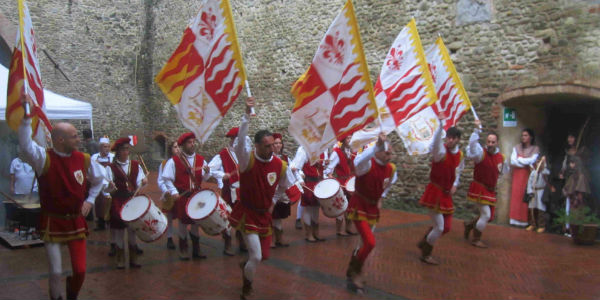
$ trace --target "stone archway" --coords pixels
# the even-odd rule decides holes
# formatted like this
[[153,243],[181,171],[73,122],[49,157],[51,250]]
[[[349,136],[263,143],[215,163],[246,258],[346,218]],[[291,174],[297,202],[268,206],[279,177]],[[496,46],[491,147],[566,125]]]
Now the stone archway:
[[[501,112],[498,116],[497,123],[498,132],[501,136],[500,146],[504,155],[509,159],[513,148],[519,141],[520,132],[524,128],[532,128],[536,135],[536,143],[547,156],[554,167],[562,162],[564,141],[568,132],[580,132],[585,121],[589,118],[587,128],[582,136],[584,144],[591,148],[596,149],[596,154],[600,149],[600,141],[594,141],[593,136],[600,133],[600,87],[589,86],[575,83],[571,84],[550,84],[527,87],[507,91],[498,97],[495,104]],[[502,177],[498,190],[498,198],[497,215],[499,223],[508,224],[509,215],[511,182],[511,175]],[[504,108],[516,109],[517,123],[516,127],[503,127],[503,112]],[[596,155],[593,159],[590,168],[596,181],[600,178],[600,160],[600,156]],[[600,187],[596,187],[596,194],[600,195]]]

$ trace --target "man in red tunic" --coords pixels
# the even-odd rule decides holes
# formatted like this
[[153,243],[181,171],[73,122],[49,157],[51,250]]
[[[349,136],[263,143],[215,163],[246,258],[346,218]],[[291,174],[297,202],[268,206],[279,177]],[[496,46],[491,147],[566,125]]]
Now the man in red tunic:
[[192,244],[192,258],[197,259],[202,259],[207,257],[200,252],[199,237],[199,226],[188,215],[186,211],[186,205],[189,198],[195,193],[201,189],[201,182],[210,178],[210,171],[204,157],[195,152],[196,141],[194,133],[188,132],[181,135],[177,141],[181,150],[179,155],[175,155],[166,162],[162,174],[162,178],[172,198],[176,199],[173,209],[175,213],[175,218],[179,218],[179,226],[178,230],[179,240],[179,255],[181,260],[189,260],[187,237],[188,233],[187,225],[191,225],[189,233]]
[[473,176],[473,180],[468,190],[467,199],[477,203],[480,212],[479,216],[470,221],[465,223],[464,235],[465,239],[469,239],[470,232],[473,231],[472,245],[481,248],[488,248],[481,240],[482,232],[489,221],[493,219],[496,202],[496,185],[499,177],[509,171],[509,165],[498,147],[498,136],[494,133],[487,134],[485,151],[479,143],[479,137],[481,121],[475,120],[476,127],[469,140],[469,145],[466,151],[466,157],[474,161],[475,164]]
[[[446,133],[446,143],[443,145],[442,134],[442,129],[440,126],[434,134],[432,147],[431,151],[432,155],[432,159],[430,175],[430,182],[420,200],[419,204],[430,209],[430,216],[434,225],[417,245],[421,250],[421,260],[426,263],[434,265],[440,264],[431,255],[435,241],[444,234],[450,231],[454,208],[452,200],[452,195],[454,194],[459,183],[460,173],[464,167],[463,154],[458,145],[461,133],[456,127],[450,127]],[[442,113],[437,117],[441,120],[446,116]]]
[[[84,281],[86,266],[86,244],[85,239],[89,233],[85,218],[93,207],[94,202],[104,185],[105,169],[96,162],[91,160],[88,154],[77,151],[80,141],[76,128],[71,124],[62,122],[54,125],[51,133],[53,148],[46,149],[36,144],[31,138],[31,119],[25,115],[19,128],[19,145],[24,154],[25,161],[31,165],[38,175],[39,190],[41,209],[39,228],[40,235],[44,242],[49,263],[49,287],[51,299],[61,299],[61,281],[62,267],[60,246],[65,243],[68,247],[71,261],[73,275],[66,278],[66,299],[76,299]],[[34,107],[30,96],[21,97],[21,103],[29,102],[30,107]],[[86,185],[85,180],[90,181],[90,187],[87,199],[85,199]]]
[[124,238],[125,228],[128,232],[128,246],[130,255],[130,259],[129,263],[132,268],[137,268],[141,267],[138,263],[137,257],[138,255],[135,231],[128,227],[126,223],[122,220],[120,212],[123,206],[134,194],[139,187],[147,184],[147,179],[139,162],[134,160],[129,160],[130,142],[130,138],[125,137],[117,140],[114,144],[111,149],[115,154],[115,158],[107,169],[108,179],[112,181],[110,192],[112,199],[110,210],[111,214],[110,223],[111,233],[114,233],[116,249],[116,262],[118,270],[125,268]]
[[[217,179],[218,186],[221,190],[221,196],[229,206],[233,206],[234,202],[238,200],[239,196],[239,180],[238,161],[233,149],[233,145],[239,131],[239,127],[233,127],[226,133],[226,137],[230,139],[228,146],[223,148],[208,164],[212,176]],[[223,254],[230,256],[234,255],[231,244],[231,231],[229,228],[222,233],[225,244]],[[241,251],[245,251],[245,247],[241,233],[236,230],[236,236]]]
[[234,206],[229,219],[233,227],[242,232],[248,251],[248,261],[242,265],[243,285],[241,298],[246,299],[252,295],[252,284],[258,263],[264,259],[268,259],[272,232],[272,220],[271,213],[274,205],[272,200],[275,195],[276,189],[286,190],[293,185],[294,177],[290,170],[285,162],[273,155],[274,138],[268,130],[261,130],[256,133],[254,139],[255,148],[252,152],[251,145],[247,144],[245,138],[248,132],[250,112],[254,104],[254,98],[250,97],[246,101],[246,114],[242,117],[242,121],[238,135],[238,141],[234,149],[239,162],[240,178],[240,200]]
[[[342,187],[344,187],[344,193],[347,199],[351,198],[351,193],[346,190],[345,185],[355,175],[354,168],[354,160],[356,156],[356,152],[353,152],[350,147],[350,141],[352,136],[349,135],[340,140],[342,146],[338,147],[334,147],[329,159],[329,163],[324,171],[324,176],[336,178]],[[347,236],[348,234],[352,235],[356,234],[352,229],[352,225],[347,218],[347,213],[346,213],[336,218],[336,231],[338,236]],[[345,233],[342,228],[344,219],[346,222],[346,228]]]
[[375,238],[373,234],[373,228],[380,218],[379,211],[382,205],[382,198],[386,195],[388,190],[397,179],[396,168],[394,164],[389,162],[393,155],[393,150],[390,143],[386,141],[385,134],[380,134],[376,145],[368,148],[357,156],[353,163],[356,174],[355,192],[350,199],[348,207],[348,219],[352,220],[362,239],[362,245],[360,249],[354,250],[351,260],[346,273],[348,281],[349,288],[359,293],[363,290],[362,268],[367,257],[375,246]]
[[306,186],[306,188],[301,196],[301,217],[303,221],[305,230],[305,240],[312,243],[325,240],[319,237],[319,213],[320,205],[318,200],[313,193],[315,187],[323,178],[324,167],[328,159],[328,155],[327,151],[321,154],[318,161],[311,165],[308,155],[302,146],[299,146],[292,163],[292,169],[300,168],[304,177],[303,180],[300,174],[298,179],[302,185]]

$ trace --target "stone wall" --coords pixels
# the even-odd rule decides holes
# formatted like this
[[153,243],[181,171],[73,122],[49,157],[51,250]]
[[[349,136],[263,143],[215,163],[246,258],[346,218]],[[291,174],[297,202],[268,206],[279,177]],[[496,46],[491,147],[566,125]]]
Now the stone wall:
[[[439,34],[443,37],[474,106],[487,129],[498,129],[500,105],[496,101],[501,94],[511,89],[549,84],[574,84],[599,87],[600,80],[600,1],[596,0],[433,0],[427,1],[355,0],[354,4],[372,79],[376,80],[383,60],[392,41],[411,17],[415,17],[424,46],[430,45]],[[90,1],[76,0],[62,1],[36,0],[29,4],[40,48],[47,50],[71,80],[67,82],[41,52],[40,58],[45,86],[67,96],[92,102],[94,109],[96,136],[107,134],[113,137],[124,129],[143,129],[148,141],[160,130],[174,137],[185,130],[176,119],[174,111],[152,80],[178,44],[189,19],[197,12],[200,1],[168,0],[106,0]],[[289,92],[293,83],[307,68],[326,29],[344,4],[344,0],[262,0],[231,0],[251,90],[260,102],[257,111],[259,117],[252,120],[251,133],[262,127],[285,133],[289,122],[289,113],[294,102]],[[399,167],[400,182],[393,188],[388,206],[413,209],[427,181],[428,167],[426,157],[409,157],[400,149],[395,161]],[[243,101],[238,101],[201,151],[207,157],[214,155],[227,141],[222,137],[228,128],[238,125],[243,109]],[[3,1],[0,5],[0,13],[17,24],[16,1]],[[463,200],[473,167],[467,163],[457,201],[459,207],[469,206]],[[458,125],[465,130],[463,141],[465,145],[472,128],[472,117],[469,113]],[[286,149],[293,155],[295,143],[288,137]],[[401,149],[399,140],[393,135],[393,142]]]

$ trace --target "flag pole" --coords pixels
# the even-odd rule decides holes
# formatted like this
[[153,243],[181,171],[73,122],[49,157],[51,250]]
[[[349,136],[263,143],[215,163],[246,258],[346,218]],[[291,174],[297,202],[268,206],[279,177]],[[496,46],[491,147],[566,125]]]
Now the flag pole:
[[[24,81],[23,79],[24,87],[23,92],[27,95],[28,86],[28,82],[27,77],[25,66],[26,62],[25,52],[26,52],[24,37],[24,9],[24,5],[23,0],[18,0],[19,20],[19,37],[21,48],[21,53],[23,64],[23,73]],[[31,108],[28,102],[24,102],[24,109],[25,117],[31,117]]]
[[[248,81],[246,78],[245,83],[246,90],[248,97],[252,97],[251,91],[248,82]],[[256,116],[256,114],[254,108],[255,107],[251,107],[250,116]]]
[[[471,103],[471,107],[470,109],[472,112],[474,116],[475,121],[476,120],[479,120],[479,118],[472,104]],[[479,126],[480,130],[482,127],[481,123]]]

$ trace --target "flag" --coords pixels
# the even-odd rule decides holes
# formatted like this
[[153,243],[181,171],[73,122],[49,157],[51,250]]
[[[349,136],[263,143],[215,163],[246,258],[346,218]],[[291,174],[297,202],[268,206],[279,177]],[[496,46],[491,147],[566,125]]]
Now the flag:
[[409,155],[420,155],[429,153],[433,142],[433,136],[435,132],[440,126],[440,122],[431,106],[428,106],[397,127],[396,131],[400,137]]
[[443,128],[446,130],[455,125],[458,121],[471,107],[471,103],[450,57],[441,37],[438,37],[435,43],[426,50],[426,56],[439,100],[432,105],[432,107],[436,114],[443,111],[447,116],[446,120],[442,120]]
[[129,143],[132,147],[137,145],[138,141],[137,135],[128,135],[129,139],[130,139]]
[[384,61],[375,89],[376,99],[382,121],[382,128],[386,134],[390,132],[414,115],[437,100],[437,97],[416,26],[416,20],[412,19],[398,35],[392,45]]
[[377,117],[376,105],[374,100],[372,87],[352,3],[348,0],[325,34],[308,69],[293,85],[291,92],[296,100],[292,112],[288,131],[307,152],[312,164],[319,159],[319,155],[340,139],[362,128]]
[[236,31],[230,5],[228,0],[209,0],[202,3],[199,12],[185,30],[179,45],[155,79],[156,83],[177,111],[178,117],[182,122],[184,126],[194,132],[198,140],[202,143],[206,141],[239,95],[246,79],[241,53],[237,40]]
[[[21,95],[26,94],[32,98],[35,107],[31,107],[32,123],[32,137],[40,146],[46,146],[51,126],[45,114],[44,96],[39,63],[37,56],[37,46],[35,39],[33,27],[27,5],[23,0],[18,0],[19,20],[19,30],[9,69],[7,92],[6,119],[7,123],[11,129],[17,131],[24,114],[24,110],[20,101]],[[44,126],[39,126],[41,120]]]

